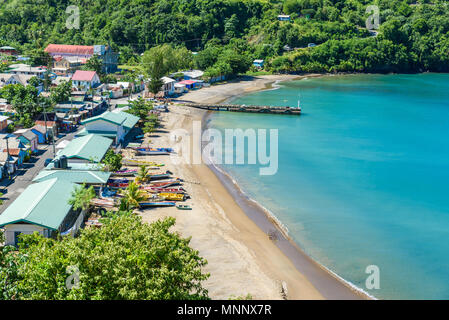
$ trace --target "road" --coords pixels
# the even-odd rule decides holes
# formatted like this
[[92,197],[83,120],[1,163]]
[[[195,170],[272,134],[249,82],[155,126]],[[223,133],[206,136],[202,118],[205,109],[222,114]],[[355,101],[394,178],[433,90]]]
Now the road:
[[[0,181],[0,190],[3,194],[2,198],[4,203],[0,207],[0,214],[29,186],[32,182],[33,179],[44,167],[45,160],[49,158],[53,158],[53,149],[52,145],[40,145],[39,151],[38,155],[32,157],[29,163],[23,164],[22,168],[19,168],[13,176],[11,182],[6,178]],[[55,145],[60,142],[66,140],[72,140],[77,132],[66,134],[66,135],[56,141],[55,140]]]

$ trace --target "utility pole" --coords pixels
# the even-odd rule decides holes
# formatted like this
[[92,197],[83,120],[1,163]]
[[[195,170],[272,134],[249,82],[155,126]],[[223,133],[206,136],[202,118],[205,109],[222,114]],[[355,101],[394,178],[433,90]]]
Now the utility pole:
[[[45,106],[45,102],[41,102],[43,103],[41,104],[43,108],[44,118],[45,129],[46,139],[47,145],[48,143],[48,134],[47,119],[47,115]],[[54,132],[52,129],[52,136],[53,154],[53,158],[55,158],[56,154],[55,146],[54,141]]]
[[9,150],[9,144],[8,142],[9,138],[9,134],[6,138],[7,154],[6,166],[8,175],[8,179],[10,180],[10,172],[9,159],[10,155]]

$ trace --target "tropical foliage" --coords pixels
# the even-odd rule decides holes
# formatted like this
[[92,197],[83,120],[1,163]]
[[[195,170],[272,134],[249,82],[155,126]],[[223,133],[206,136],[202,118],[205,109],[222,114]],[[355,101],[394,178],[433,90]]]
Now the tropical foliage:
[[[42,50],[49,43],[92,44],[111,44],[115,50],[120,52],[120,62],[132,66],[139,64],[154,81],[151,87],[154,92],[159,88],[161,75],[194,66],[207,71],[206,77],[247,72],[253,59],[265,59],[265,70],[273,72],[326,72],[349,71],[367,72],[412,71],[449,71],[449,8],[444,0],[429,1],[425,0],[283,0],[202,0],[186,1],[172,0],[86,1],[78,2],[81,16],[79,29],[67,29],[65,24],[69,14],[65,13],[68,3],[61,0],[28,1],[24,0],[9,0],[0,2],[0,45],[12,45],[31,57],[33,63],[46,65],[47,60]],[[378,5],[381,27],[373,33],[366,29],[366,22],[373,13],[366,8],[370,5]],[[278,21],[277,16],[282,13],[290,15],[291,21]],[[193,58],[189,51],[199,52]]]
[[5,247],[0,252],[0,299],[89,300],[113,300],[122,299],[133,300],[156,299],[208,299],[207,290],[203,288],[202,283],[209,275],[202,272],[201,268],[208,263],[189,246],[189,239],[183,239],[176,233],[170,232],[170,228],[175,224],[175,220],[170,218],[150,224],[144,224],[139,216],[122,214],[109,219],[103,219],[103,228],[90,228],[83,230],[78,238],[66,237],[59,240],[44,238],[37,234],[23,236],[18,251],[12,247]]
[[109,171],[119,171],[122,165],[122,160],[123,156],[118,153],[116,154],[113,149],[109,149],[106,154],[102,162],[106,165],[106,169]]
[[89,208],[91,200],[95,198],[96,194],[94,189],[93,186],[91,186],[87,188],[85,184],[79,186],[75,186],[73,191],[72,192],[71,197],[69,200],[69,204],[71,204],[75,210],[81,209],[81,210],[85,211]]

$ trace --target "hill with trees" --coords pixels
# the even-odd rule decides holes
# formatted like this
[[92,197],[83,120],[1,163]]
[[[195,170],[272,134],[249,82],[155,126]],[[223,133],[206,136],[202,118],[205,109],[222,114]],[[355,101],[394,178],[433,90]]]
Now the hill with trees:
[[[121,64],[141,64],[141,54],[157,46],[167,44],[177,50],[189,50],[199,53],[191,59],[186,57],[180,64],[207,70],[207,75],[243,73],[250,69],[252,60],[262,59],[266,60],[265,69],[272,72],[398,72],[449,71],[448,57],[449,43],[449,9],[446,1],[440,0],[374,0],[213,0],[86,0],[82,1],[50,0],[31,1],[27,0],[7,0],[0,3],[0,45],[11,45],[37,60],[48,43],[89,44],[110,43],[120,54]],[[366,29],[366,22],[372,12],[366,10],[369,5],[378,5],[381,27],[373,33]],[[69,5],[79,6],[80,28],[67,29],[66,22],[70,14],[65,11]],[[278,14],[289,14],[291,21],[277,21]]]

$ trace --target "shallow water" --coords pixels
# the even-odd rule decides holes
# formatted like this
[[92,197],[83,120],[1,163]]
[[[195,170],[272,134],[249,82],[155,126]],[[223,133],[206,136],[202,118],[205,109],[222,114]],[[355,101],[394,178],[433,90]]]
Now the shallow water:
[[[421,74],[417,75],[354,75],[313,78],[285,83],[278,89],[254,93],[234,100],[234,103],[296,106],[300,93],[303,116],[293,116],[220,112],[211,117],[211,126],[219,129],[232,128],[279,129],[279,169],[274,176],[260,176],[258,165],[223,165],[249,196],[274,213],[288,229],[291,237],[311,256],[342,277],[378,298],[449,299],[449,199],[448,195],[449,161],[449,74]],[[368,275],[365,271],[368,265],[377,265],[380,271],[380,289],[367,289],[364,283]]]

